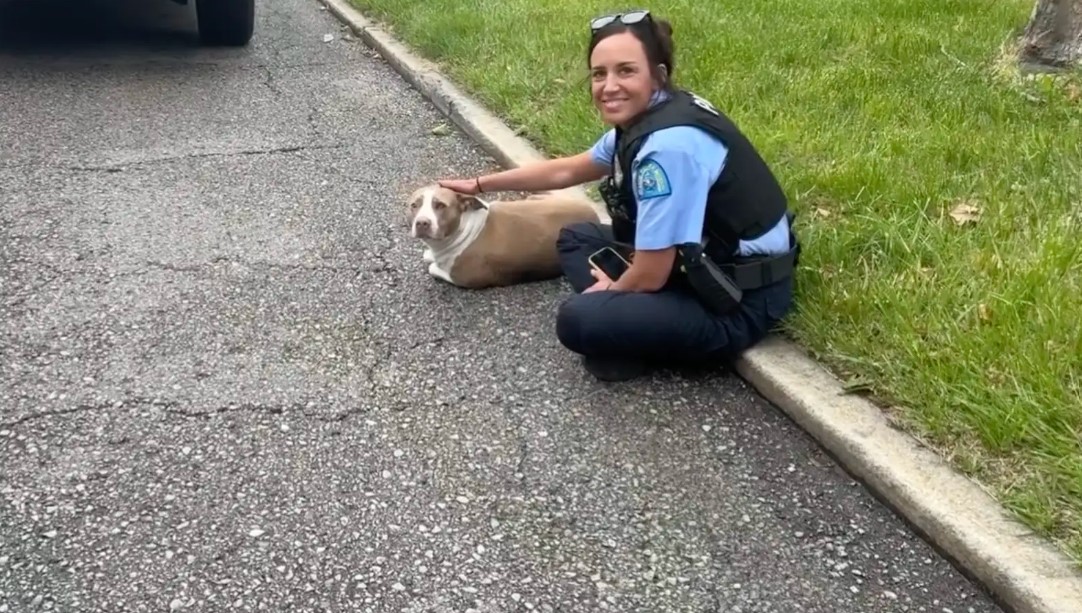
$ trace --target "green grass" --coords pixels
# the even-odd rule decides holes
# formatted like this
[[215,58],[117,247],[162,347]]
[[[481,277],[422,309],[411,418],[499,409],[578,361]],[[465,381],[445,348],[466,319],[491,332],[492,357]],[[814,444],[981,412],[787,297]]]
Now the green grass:
[[[1032,0],[778,0],[768,3],[674,0],[663,5],[676,30],[676,80],[710,99],[734,118],[773,165],[794,203],[805,248],[799,279],[798,307],[785,331],[846,380],[858,381],[899,423],[987,485],[1009,509],[1082,562],[1082,278],[1079,239],[1082,228],[1082,106],[1079,77],[1028,79],[1013,73],[1010,49],[1032,9]],[[366,13],[382,21],[551,155],[575,153],[589,146],[603,130],[589,101],[584,51],[588,18],[615,6],[594,0],[558,0],[544,8],[539,0],[353,0]],[[975,223],[958,224],[949,213],[963,203],[980,211]]]

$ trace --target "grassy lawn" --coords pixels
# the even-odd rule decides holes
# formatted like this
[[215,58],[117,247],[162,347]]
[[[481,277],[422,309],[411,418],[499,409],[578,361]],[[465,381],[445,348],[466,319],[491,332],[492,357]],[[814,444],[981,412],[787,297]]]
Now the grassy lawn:
[[[1009,509],[1082,562],[1082,286],[1082,78],[1026,80],[1011,71],[1009,48],[1029,16],[1033,0],[778,0],[768,3],[673,0],[662,5],[676,32],[676,80],[708,98],[734,118],[773,165],[793,201],[805,247],[799,278],[799,306],[786,332],[860,391],[871,395],[904,426],[989,487]],[[585,54],[588,18],[616,6],[594,0],[447,0],[353,0],[360,9],[380,20],[550,154],[577,153],[590,145],[603,130],[589,101]]]

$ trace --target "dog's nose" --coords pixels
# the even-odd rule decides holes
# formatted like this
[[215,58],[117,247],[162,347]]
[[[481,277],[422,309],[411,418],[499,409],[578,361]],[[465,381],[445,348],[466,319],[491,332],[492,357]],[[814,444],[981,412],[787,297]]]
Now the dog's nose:
[[414,226],[417,232],[428,232],[431,228],[431,224],[429,220],[425,219],[418,219],[414,221]]

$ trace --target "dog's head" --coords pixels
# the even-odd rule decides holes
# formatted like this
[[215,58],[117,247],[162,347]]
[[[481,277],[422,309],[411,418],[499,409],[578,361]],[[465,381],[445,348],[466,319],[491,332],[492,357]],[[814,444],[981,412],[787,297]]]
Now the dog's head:
[[474,196],[455,192],[437,185],[433,185],[417,189],[407,201],[407,215],[411,236],[423,239],[440,240],[452,235],[457,231],[462,216],[470,211],[484,208],[485,204]]

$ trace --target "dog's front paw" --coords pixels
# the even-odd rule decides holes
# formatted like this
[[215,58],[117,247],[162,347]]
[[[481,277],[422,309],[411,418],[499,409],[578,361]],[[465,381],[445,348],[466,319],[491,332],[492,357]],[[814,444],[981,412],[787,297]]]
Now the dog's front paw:
[[426,248],[422,255],[424,263],[429,263],[431,264],[435,262],[434,254],[430,248]]
[[431,262],[428,268],[429,274],[437,278],[452,284],[454,283],[449,274],[438,266],[436,262]]

